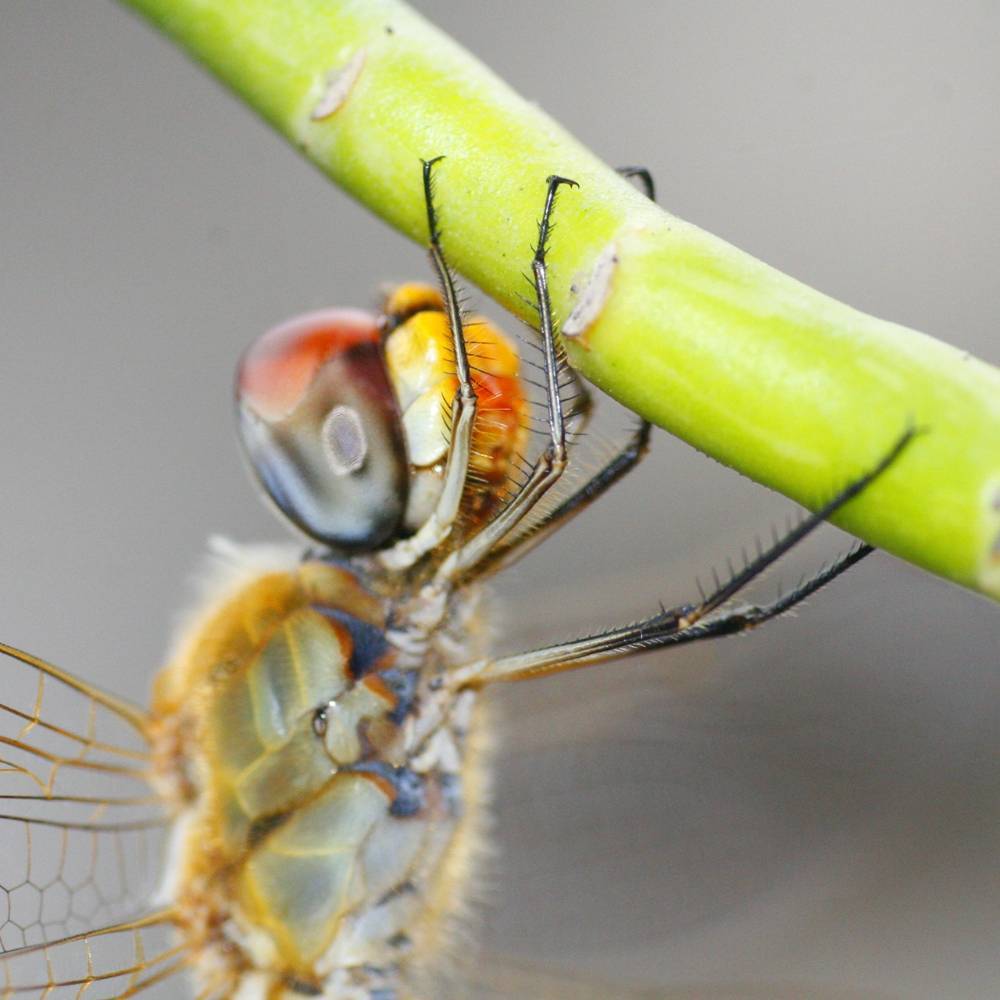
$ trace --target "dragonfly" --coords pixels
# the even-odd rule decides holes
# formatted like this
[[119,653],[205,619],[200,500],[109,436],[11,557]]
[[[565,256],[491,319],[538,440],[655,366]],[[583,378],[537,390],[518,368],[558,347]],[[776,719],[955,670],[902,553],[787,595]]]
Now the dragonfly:
[[[405,284],[390,292],[379,313],[338,307],[305,314],[267,331],[241,358],[236,380],[239,435],[251,472],[275,511],[309,540],[308,549],[219,545],[209,595],[188,619],[145,709],[5,642],[1,789],[4,860],[0,873],[0,997],[133,996],[188,979],[198,998],[376,1000],[493,994],[488,971],[463,964],[461,944],[484,842],[487,757],[482,694],[495,685],[525,682],[634,655],[748,632],[794,608],[871,553],[862,543],[765,604],[740,599],[747,587],[890,467],[915,438],[904,428],[876,464],[697,596],[640,620],[510,654],[493,653],[488,638],[490,599],[482,583],[529,552],[618,483],[646,455],[651,427],[640,421],[606,460],[577,482],[570,478],[592,410],[591,397],[564,357],[549,300],[547,256],[558,199],[572,194],[576,182],[555,174],[545,181],[530,273],[541,341],[536,400],[525,361],[507,335],[484,318],[467,321],[441,241],[433,183],[442,156],[422,164],[430,260],[439,285]],[[587,986],[507,971],[497,989],[524,996],[586,995]],[[654,194],[648,171],[625,167],[624,172]]]

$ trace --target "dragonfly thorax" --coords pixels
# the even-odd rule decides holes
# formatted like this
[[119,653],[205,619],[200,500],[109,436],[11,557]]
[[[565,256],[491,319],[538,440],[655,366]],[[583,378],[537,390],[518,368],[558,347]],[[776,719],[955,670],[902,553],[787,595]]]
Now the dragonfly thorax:
[[351,571],[324,562],[308,562],[258,576],[223,598],[197,622],[158,684],[155,706],[157,760],[163,788],[176,797],[175,861],[164,893],[184,919],[181,927],[207,996],[232,996],[235,983],[250,996],[272,997],[308,994],[347,997],[353,984],[364,998],[439,951],[449,916],[461,900],[467,845],[476,824],[476,755],[467,752],[474,692],[452,693],[434,680],[450,666],[432,646],[420,670],[400,670],[385,630],[390,604],[373,595]]

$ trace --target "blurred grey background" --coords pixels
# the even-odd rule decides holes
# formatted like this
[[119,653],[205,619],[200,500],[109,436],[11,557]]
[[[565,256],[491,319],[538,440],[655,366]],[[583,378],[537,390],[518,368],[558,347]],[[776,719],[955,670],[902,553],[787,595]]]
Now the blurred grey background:
[[[484,933],[490,947],[523,958],[692,991],[684,995],[825,996],[840,988],[888,998],[1000,997],[1000,608],[879,554],[789,618],[751,636],[501,690],[493,698],[500,721],[495,867]],[[2,466],[0,637],[143,700],[208,534],[222,531],[239,540],[283,538],[283,530],[255,497],[234,448],[230,371],[247,340],[286,315],[325,304],[368,304],[379,281],[426,275],[425,256],[340,194],[205,75],[123,8],[96,0],[0,0],[0,462]],[[648,164],[670,209],[830,294],[1000,362],[1000,114],[1000,6],[995,2],[767,2],[465,3],[422,0],[416,4],[611,162]],[[632,617],[691,594],[695,580],[794,507],[660,433],[649,462],[615,493],[506,576],[505,647]],[[831,532],[817,559],[845,543]]]

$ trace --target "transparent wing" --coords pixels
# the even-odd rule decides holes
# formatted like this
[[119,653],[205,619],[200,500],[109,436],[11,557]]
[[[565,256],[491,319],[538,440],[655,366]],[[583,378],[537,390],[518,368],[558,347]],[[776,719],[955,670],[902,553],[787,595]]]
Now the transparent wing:
[[779,982],[731,983],[702,983],[687,985],[645,987],[620,981],[614,982],[589,977],[575,971],[541,967],[495,955],[479,955],[475,970],[465,978],[458,977],[435,996],[442,1000],[464,1000],[473,996],[480,1000],[613,1000],[801,1000],[807,996],[811,1000],[891,1000],[888,994],[866,991],[842,990],[804,983]]
[[161,847],[166,821],[147,781],[149,761],[145,736],[146,716],[142,711],[29,654],[0,643],[0,899],[0,958],[9,976],[14,953],[26,958],[33,946],[68,938],[76,941],[75,950],[85,956],[86,940],[74,936],[116,923],[145,910],[161,869]]
[[465,1000],[471,996],[481,1000],[611,1000],[664,1000],[667,995],[663,990],[645,989],[621,983],[598,982],[566,971],[544,968],[489,954],[477,954],[475,966],[455,972],[450,978],[437,985],[434,996],[440,1000]]
[[[9,952],[0,958],[0,998],[37,998],[41,1000],[67,1000],[86,996],[90,1000],[107,1000],[134,996],[162,983],[185,967],[184,946],[172,941],[169,914],[163,913],[124,922],[48,943],[32,945]],[[163,996],[177,996],[176,983]]]

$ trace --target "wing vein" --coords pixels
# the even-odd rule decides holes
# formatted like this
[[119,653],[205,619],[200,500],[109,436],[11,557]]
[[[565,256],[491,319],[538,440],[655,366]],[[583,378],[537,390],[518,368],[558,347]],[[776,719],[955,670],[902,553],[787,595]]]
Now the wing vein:
[[38,657],[5,643],[0,642],[0,652],[30,667],[91,699],[113,713],[133,727],[139,734],[148,739],[150,718],[148,713],[135,704],[100,689],[75,677],[68,672]]

